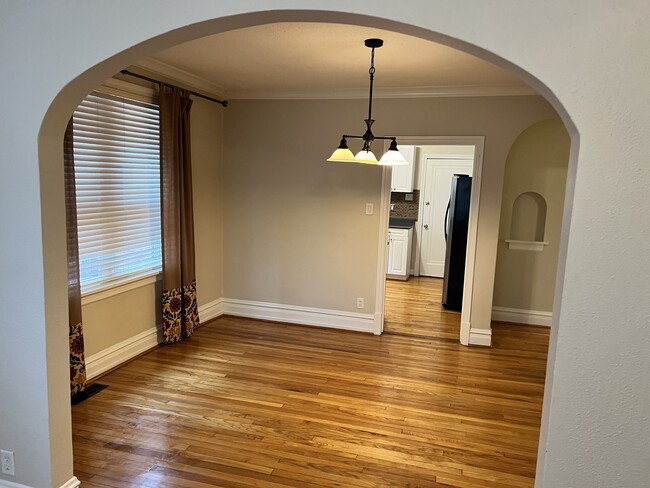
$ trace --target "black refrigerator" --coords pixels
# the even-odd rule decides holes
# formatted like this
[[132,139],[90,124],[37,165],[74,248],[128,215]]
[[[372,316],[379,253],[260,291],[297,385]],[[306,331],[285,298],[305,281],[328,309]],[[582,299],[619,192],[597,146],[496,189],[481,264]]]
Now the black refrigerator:
[[445,228],[446,250],[442,299],[442,304],[445,309],[461,311],[462,304],[467,241],[468,232],[471,186],[472,178],[467,175],[456,175],[452,177],[451,193],[445,219]]

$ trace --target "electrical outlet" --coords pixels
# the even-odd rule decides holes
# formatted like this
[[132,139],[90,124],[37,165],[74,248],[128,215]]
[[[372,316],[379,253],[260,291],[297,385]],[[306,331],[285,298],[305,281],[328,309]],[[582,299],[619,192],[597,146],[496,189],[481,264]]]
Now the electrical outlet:
[[363,309],[364,307],[364,298],[360,297],[358,298],[357,299],[357,308],[359,309]]
[[14,455],[13,451],[0,450],[1,468],[1,473],[7,475],[15,476],[14,461]]

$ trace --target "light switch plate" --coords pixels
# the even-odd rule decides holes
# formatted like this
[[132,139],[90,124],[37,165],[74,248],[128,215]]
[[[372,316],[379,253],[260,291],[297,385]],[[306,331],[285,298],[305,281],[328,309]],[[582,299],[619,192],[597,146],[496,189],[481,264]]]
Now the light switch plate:
[[374,211],[374,205],[371,203],[367,203],[366,206],[366,215],[373,215]]

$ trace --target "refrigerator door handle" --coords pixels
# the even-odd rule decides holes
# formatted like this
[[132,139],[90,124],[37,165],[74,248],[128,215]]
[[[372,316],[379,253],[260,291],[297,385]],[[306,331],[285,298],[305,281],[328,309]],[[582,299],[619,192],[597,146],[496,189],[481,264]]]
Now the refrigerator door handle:
[[451,199],[450,199],[447,206],[445,216],[444,226],[445,242],[447,242],[448,234],[448,226],[449,222],[448,221],[449,213],[450,209]]

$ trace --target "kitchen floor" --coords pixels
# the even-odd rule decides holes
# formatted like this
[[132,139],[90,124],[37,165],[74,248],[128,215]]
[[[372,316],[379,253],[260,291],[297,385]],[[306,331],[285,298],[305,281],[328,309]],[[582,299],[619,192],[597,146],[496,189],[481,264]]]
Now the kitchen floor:
[[386,280],[386,289],[384,330],[385,334],[430,338],[445,339],[459,341],[460,333],[460,312],[444,310],[441,303],[443,278],[420,277],[411,276],[407,281],[391,280]]

